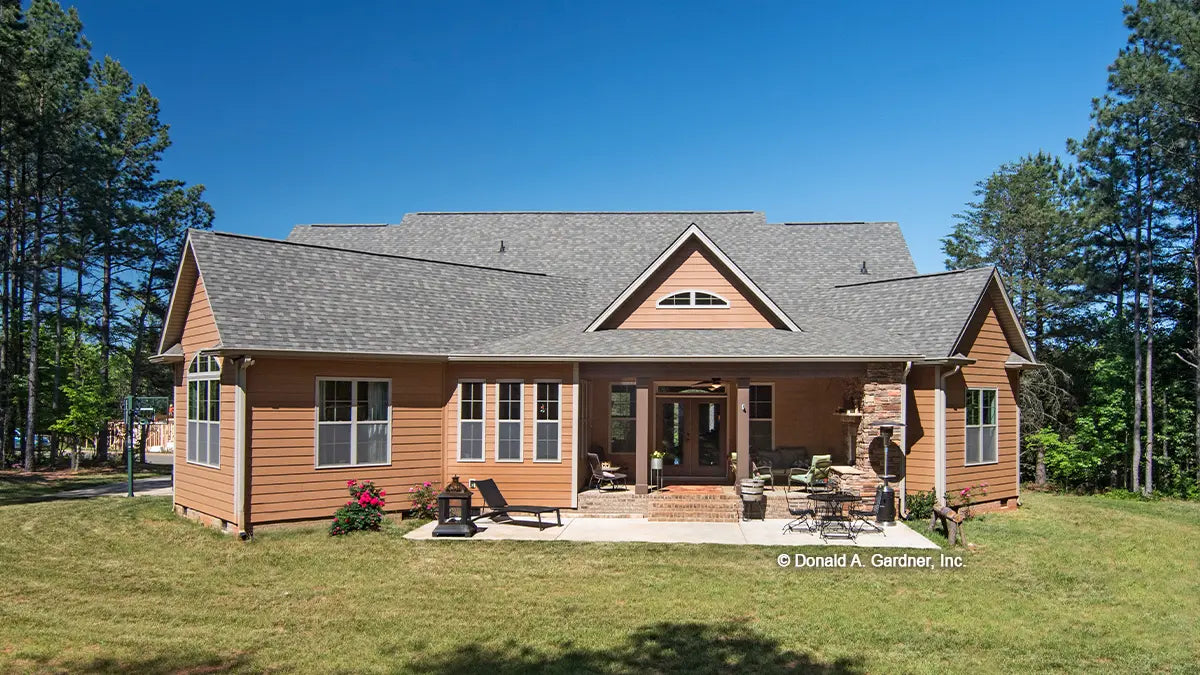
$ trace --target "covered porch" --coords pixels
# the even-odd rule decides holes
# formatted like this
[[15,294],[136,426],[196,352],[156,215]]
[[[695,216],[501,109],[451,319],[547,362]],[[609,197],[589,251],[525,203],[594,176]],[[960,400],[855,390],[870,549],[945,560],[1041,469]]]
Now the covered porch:
[[[780,491],[785,487],[788,468],[809,465],[815,455],[829,455],[834,464],[856,466],[862,473],[860,490],[873,490],[882,471],[882,447],[872,422],[905,418],[905,362],[835,363],[791,362],[695,362],[685,363],[581,363],[579,377],[581,392],[579,446],[626,477],[628,491],[641,496],[671,485],[732,485],[751,474],[751,463],[772,465]],[[902,466],[906,435],[901,429],[891,447],[889,473]],[[590,463],[581,461],[580,491],[594,485]],[[661,471],[657,467],[656,454],[662,454]]]

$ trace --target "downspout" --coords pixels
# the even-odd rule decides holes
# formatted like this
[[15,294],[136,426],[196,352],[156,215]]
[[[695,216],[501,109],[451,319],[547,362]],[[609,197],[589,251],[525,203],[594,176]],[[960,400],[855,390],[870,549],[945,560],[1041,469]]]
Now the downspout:
[[580,394],[579,365],[577,361],[573,365],[572,385],[572,409],[571,413],[572,425],[571,448],[571,508],[578,508],[579,458],[579,439],[581,431],[579,427]]
[[947,465],[946,432],[946,379],[961,371],[962,366],[958,365],[948,372],[942,373],[942,366],[935,366],[936,395],[935,412],[937,435],[935,446],[935,494],[940,505],[946,505],[946,473]]
[[247,419],[247,369],[254,364],[254,359],[247,357],[241,357],[237,361],[235,397],[234,477],[234,510],[239,538],[245,540],[249,538],[248,525],[246,491],[248,479],[247,468],[247,440],[248,436]]
[[907,426],[908,422],[907,409],[907,401],[908,387],[907,380],[913,365],[913,361],[907,361],[903,372],[901,393],[902,395],[900,421],[904,424],[900,428],[900,445],[902,453],[905,457],[905,477],[900,480],[900,513],[907,513],[906,495],[907,467],[907,458],[909,450],[907,439]]

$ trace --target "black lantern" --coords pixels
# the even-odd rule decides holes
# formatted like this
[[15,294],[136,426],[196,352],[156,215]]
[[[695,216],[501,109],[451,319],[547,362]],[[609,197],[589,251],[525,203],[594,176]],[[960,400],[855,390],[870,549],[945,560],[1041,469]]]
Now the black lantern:
[[446,536],[460,536],[469,537],[474,535],[478,529],[471,519],[471,505],[472,493],[460,481],[456,474],[452,480],[437,497],[438,505],[438,523],[433,532],[433,536],[437,537]]

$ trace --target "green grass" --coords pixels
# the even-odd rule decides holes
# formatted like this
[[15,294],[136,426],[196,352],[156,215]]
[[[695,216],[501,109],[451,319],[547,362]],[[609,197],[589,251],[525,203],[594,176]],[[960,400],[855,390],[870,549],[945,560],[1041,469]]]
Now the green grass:
[[[118,470],[107,467],[83,468],[74,473],[66,470],[25,472],[13,470],[0,470],[0,506],[37,501],[58,492],[121,482],[125,480],[127,475],[124,470]],[[135,467],[135,479],[150,478],[158,476],[170,476],[171,466],[140,464]]]
[[379,533],[331,539],[318,529],[266,532],[245,544],[172,516],[167,499],[104,499],[0,506],[0,671],[128,672],[530,672],[983,672],[1056,671],[1097,672],[1196,672],[1200,659],[1200,503],[1150,502],[1030,494],[1023,510],[984,517],[967,525],[974,547],[960,570],[780,570],[775,556],[800,549],[723,546],[402,540],[403,525]]

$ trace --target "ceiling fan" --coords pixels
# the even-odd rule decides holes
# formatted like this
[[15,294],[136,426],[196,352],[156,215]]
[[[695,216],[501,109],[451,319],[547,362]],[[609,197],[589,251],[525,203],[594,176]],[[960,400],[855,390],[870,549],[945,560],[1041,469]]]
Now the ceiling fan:
[[692,385],[692,388],[704,388],[711,392],[715,392],[722,389],[721,378],[711,378],[711,380],[702,380]]

